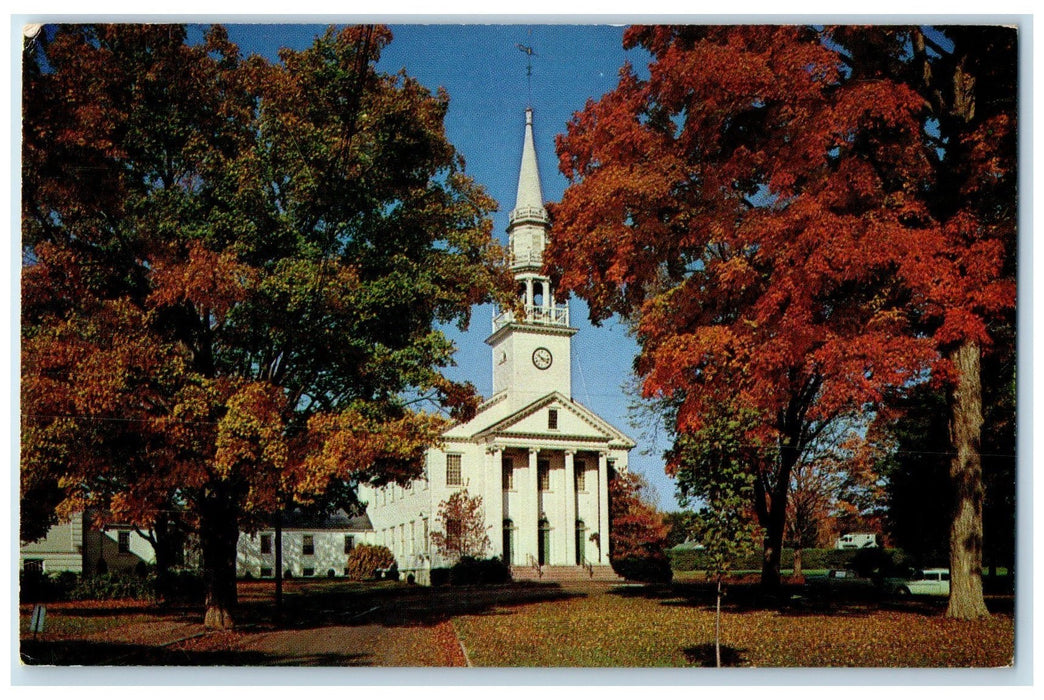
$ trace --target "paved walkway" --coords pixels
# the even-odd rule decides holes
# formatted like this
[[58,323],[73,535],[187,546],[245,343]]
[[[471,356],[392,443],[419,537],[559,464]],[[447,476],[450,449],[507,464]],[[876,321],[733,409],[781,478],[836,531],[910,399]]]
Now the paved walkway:
[[[236,640],[225,648],[230,652],[243,654],[243,659],[252,664],[306,666],[369,666],[396,667],[465,666],[466,662],[457,637],[450,622],[442,622],[430,627],[424,626],[387,627],[375,624],[356,626],[337,626],[253,633],[235,633]],[[199,638],[193,646],[199,648],[208,647],[208,638]]]

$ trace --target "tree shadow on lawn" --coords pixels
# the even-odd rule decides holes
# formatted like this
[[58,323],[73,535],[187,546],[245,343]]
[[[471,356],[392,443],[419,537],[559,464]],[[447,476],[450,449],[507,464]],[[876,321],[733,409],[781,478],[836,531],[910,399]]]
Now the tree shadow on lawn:
[[350,653],[342,654],[322,654],[304,657],[263,653],[256,651],[216,650],[189,650],[173,647],[78,640],[22,640],[20,658],[23,664],[30,666],[267,666],[289,664],[297,666],[372,666],[367,654]]
[[[717,658],[714,643],[709,643],[682,648],[683,655],[690,664],[702,667],[717,667]],[[720,647],[722,667],[739,667],[747,665],[746,654],[747,650],[724,645]]]
[[[760,610],[773,610],[785,616],[819,615],[853,617],[866,617],[880,611],[901,612],[935,618],[945,613],[948,600],[944,597],[922,596],[892,597],[877,591],[836,591],[815,593],[798,584],[784,584],[776,597],[763,595],[758,584],[733,583],[726,585],[726,594],[722,600],[723,609],[733,613]],[[660,601],[664,606],[693,607],[713,610],[716,603],[716,586],[712,583],[677,583],[666,585],[654,585],[613,588],[610,593],[623,597],[640,597]],[[1014,610],[1014,595],[986,595],[986,604],[991,613],[1011,616]]]
[[265,628],[272,629],[308,629],[335,626],[355,626],[376,624],[391,627],[434,626],[462,614],[476,615],[505,614],[501,609],[584,596],[582,592],[568,591],[553,583],[528,583],[517,582],[484,586],[430,587],[393,583],[371,585],[335,583],[327,585],[312,585],[285,592],[282,615],[276,615],[273,592],[266,596],[255,591],[236,610],[237,628],[244,630]]
[[[722,599],[722,609],[731,613],[739,613],[770,610],[782,615],[834,615],[850,617],[865,617],[877,611],[882,606],[879,597],[872,595],[810,597],[802,586],[795,584],[784,584],[777,595],[764,594],[758,584],[742,583],[731,583],[725,586],[725,593]],[[613,589],[611,593],[624,597],[640,597],[652,600],[659,600],[663,606],[700,608],[712,612],[716,605],[716,585],[712,583],[682,583],[684,584],[654,585]]]

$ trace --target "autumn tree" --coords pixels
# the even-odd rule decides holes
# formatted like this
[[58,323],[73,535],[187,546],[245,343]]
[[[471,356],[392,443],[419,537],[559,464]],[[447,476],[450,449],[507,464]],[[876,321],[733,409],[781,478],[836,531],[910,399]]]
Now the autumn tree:
[[885,505],[882,477],[878,474],[880,451],[863,437],[867,426],[840,421],[809,446],[793,469],[788,505],[786,544],[795,548],[831,547],[838,536],[847,532],[881,532],[881,513]]
[[481,496],[470,496],[465,488],[455,492],[440,504],[436,516],[436,528],[430,535],[431,542],[441,556],[457,561],[465,557],[481,558],[485,556],[491,545],[487,532],[489,528],[485,523]]
[[572,183],[553,212],[556,233],[548,256],[561,288],[587,299],[595,322],[618,312],[632,323],[641,347],[636,363],[645,395],[668,400],[676,438],[700,432],[709,409],[729,400],[758,416],[745,441],[768,446],[753,462],[755,510],[765,533],[762,584],[776,588],[791,476],[802,452],[832,423],[874,407],[889,390],[922,379],[929,370],[949,387],[954,451],[952,482],[960,492],[951,541],[955,582],[950,615],[967,618],[985,613],[975,563],[980,556],[981,481],[977,458],[978,352],[991,343],[989,321],[1014,303],[1014,31],[997,28],[928,29],[735,26],[650,27],[629,28],[624,45],[645,49],[653,57],[646,80],[625,65],[617,88],[575,115],[558,142],[560,168]]
[[25,51],[23,76],[22,501],[37,491],[53,495],[58,516],[98,506],[120,521],[149,528],[167,511],[182,514],[198,534],[206,584],[206,624],[228,628],[235,599],[235,553],[238,536],[290,505],[320,507],[333,501],[351,508],[359,484],[405,483],[420,474],[424,452],[443,428],[445,419],[416,405],[423,400],[456,416],[467,416],[475,404],[473,388],[444,378],[454,347],[435,324],[467,324],[471,307],[508,287],[488,215],[495,205],[467,175],[442,126],[449,98],[431,93],[405,74],[383,75],[374,66],[392,34],[384,27],[362,26],[327,32],[305,51],[282,50],[278,64],[255,56],[245,60],[220,27],[211,28],[202,43],[190,44],[178,25],[48,26]]

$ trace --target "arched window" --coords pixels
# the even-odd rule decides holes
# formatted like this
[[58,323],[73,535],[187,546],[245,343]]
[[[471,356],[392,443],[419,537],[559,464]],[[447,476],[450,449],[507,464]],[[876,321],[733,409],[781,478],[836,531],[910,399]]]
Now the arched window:
[[533,305],[539,307],[544,306],[545,284],[541,281],[533,281]]

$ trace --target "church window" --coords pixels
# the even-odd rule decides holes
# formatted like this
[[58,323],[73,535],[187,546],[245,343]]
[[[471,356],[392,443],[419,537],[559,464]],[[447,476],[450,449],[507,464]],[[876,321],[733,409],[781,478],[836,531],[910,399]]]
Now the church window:
[[354,546],[354,536],[350,535],[344,535],[344,553],[349,553],[353,550]]
[[538,473],[539,489],[542,491],[550,491],[550,464],[547,462],[540,462],[538,465]]
[[463,482],[462,479],[461,458],[461,454],[448,454],[446,457],[446,486],[461,486]]
[[314,555],[314,535],[304,535],[302,545],[302,555]]
[[272,545],[273,539],[271,534],[262,534],[260,538],[260,554],[272,554]]
[[130,546],[129,542],[130,538],[130,531],[118,531],[118,553],[130,553]]
[[461,537],[462,531],[461,520],[454,518],[447,518],[446,523],[446,534],[447,538],[453,541],[457,541]]
[[44,559],[25,559],[23,562],[23,570],[28,573],[35,573],[42,574],[44,570]]
[[575,483],[576,491],[581,492],[586,490],[585,466],[583,462],[576,462],[575,467]]
[[549,409],[548,414],[548,429],[553,430],[558,430],[558,409]]
[[502,462],[503,482],[503,489],[510,491],[514,489],[513,473],[514,475],[513,463],[511,458],[504,458]]

